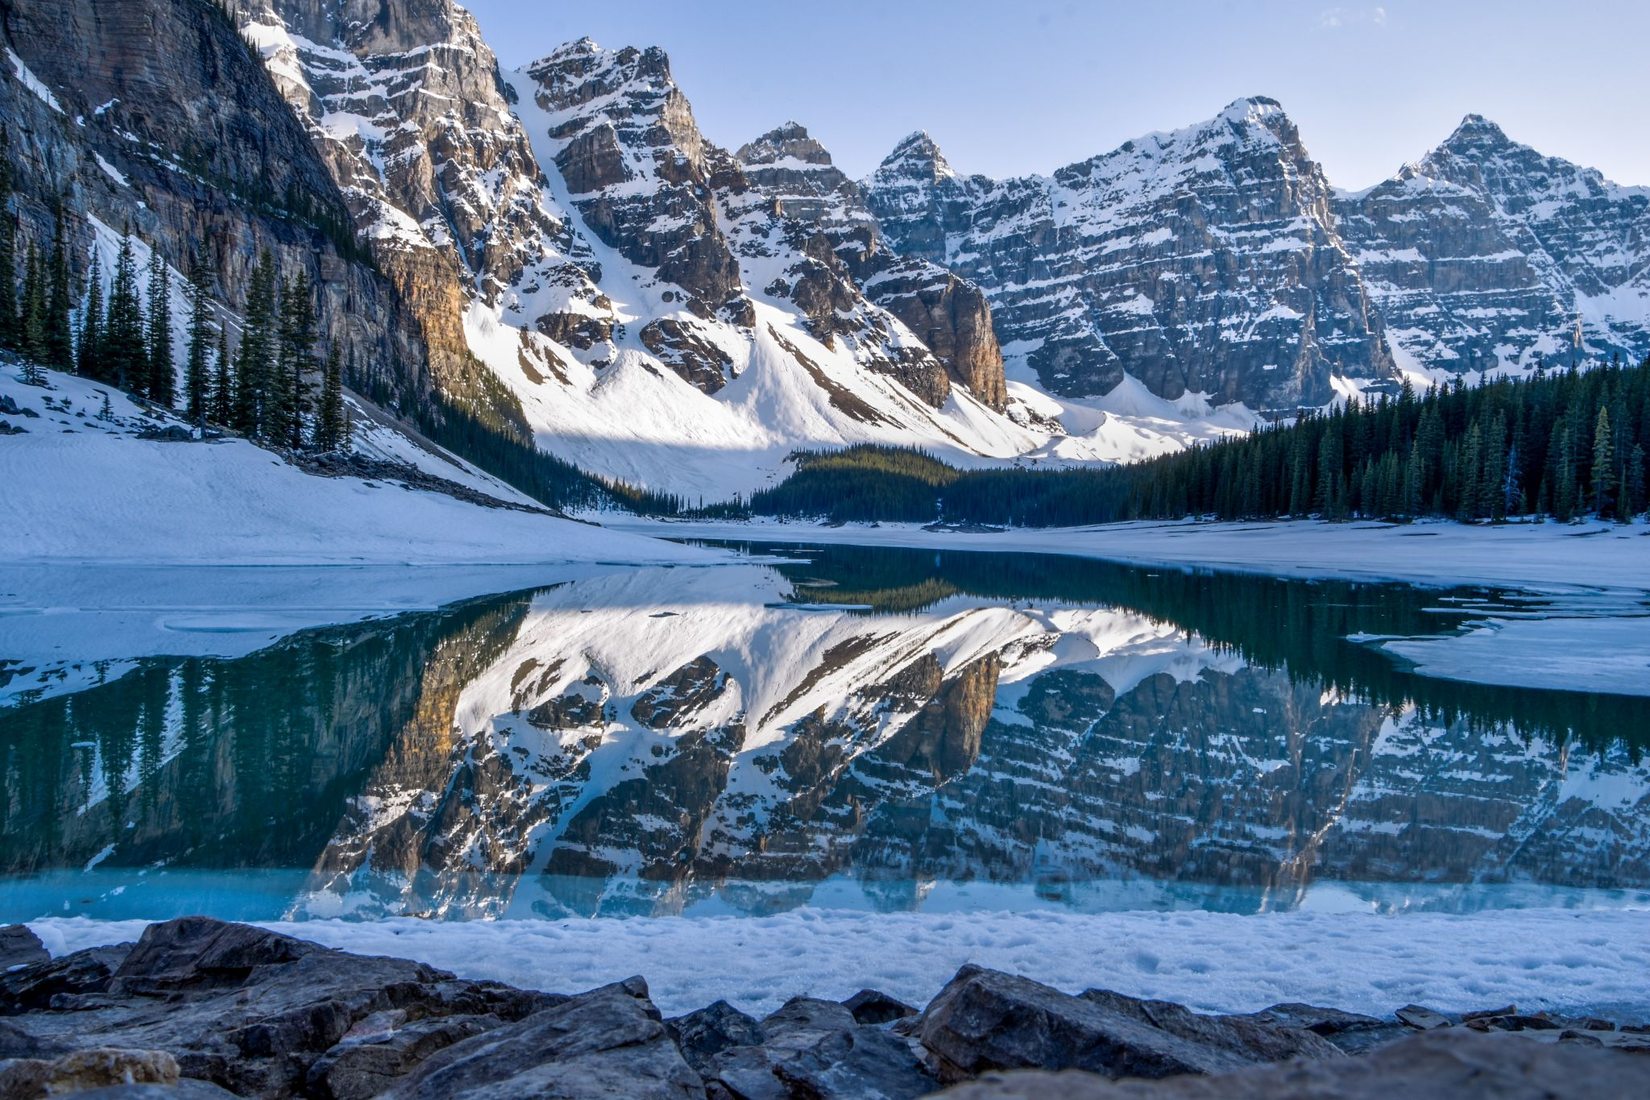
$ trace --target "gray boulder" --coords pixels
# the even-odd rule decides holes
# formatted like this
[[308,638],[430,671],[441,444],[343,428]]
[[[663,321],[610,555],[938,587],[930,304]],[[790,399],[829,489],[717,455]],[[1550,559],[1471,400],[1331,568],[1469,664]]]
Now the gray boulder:
[[763,1030],[754,1018],[740,1011],[724,1000],[719,1000],[710,1006],[665,1022],[667,1028],[685,1058],[701,1076],[708,1076],[715,1056],[731,1048],[761,1045],[764,1040]]
[[687,1100],[706,1096],[702,1081],[680,1054],[650,1000],[644,980],[634,978],[577,996],[518,1021],[453,1044],[426,1061],[383,1096],[404,1100],[495,1100],[612,1098],[618,1100]]
[[1198,1014],[1177,1003],[1133,998],[1110,991],[1094,989],[1083,992],[1081,998],[1114,1012],[1130,1017],[1179,1037],[1225,1051],[1255,1063],[1282,1061],[1294,1058],[1334,1058],[1344,1056],[1339,1049],[1313,1031],[1251,1016]]
[[0,972],[9,971],[18,967],[39,964],[49,961],[50,955],[40,940],[26,925],[14,924],[0,927]]
[[925,1047],[935,1056],[941,1078],[954,1083],[993,1070],[1036,1068],[1052,1070],[1075,1068],[1114,1077],[1162,1077],[1179,1074],[1220,1072],[1245,1066],[1252,1060],[1199,1041],[1186,1039],[1147,1023],[1134,1014],[1072,996],[1030,980],[974,966],[964,966],[928,1007],[919,1021],[917,1033]]
[[842,1002],[859,1024],[881,1025],[916,1016],[920,1013],[916,1008],[878,991],[864,989]]
[[1307,1100],[1563,1100],[1650,1096],[1650,1060],[1578,1044],[1552,1044],[1529,1040],[1521,1034],[1485,1034],[1450,1028],[1413,1036],[1358,1058],[1292,1062],[1209,1076],[1188,1076],[1156,1081],[1113,1081],[1092,1073],[1021,1072],[996,1075],[944,1092],[946,1100],[1277,1100],[1284,1097]]
[[761,1022],[762,1043],[727,1049],[713,1058],[706,1076],[711,1095],[747,1100],[788,1100],[805,1097],[811,1100],[903,1100],[930,1094],[938,1085],[908,1041],[881,1028],[859,1024],[850,1010],[841,1003],[798,997]]
[[[461,982],[448,973],[408,960],[356,956],[253,927],[200,918],[186,918],[150,926],[135,946],[84,952],[0,976],[0,1012],[28,1013],[19,1023],[25,1040],[75,1050],[102,1047],[170,1052],[184,1077],[209,1081],[237,1093],[277,1096],[301,1092],[323,1055],[332,1055],[316,1083],[318,1092],[337,1085],[341,1094],[357,1095],[375,1071],[390,1080],[428,1052],[507,1020],[517,1020],[556,1000],[492,983]],[[448,1029],[421,1021],[460,1020]]]

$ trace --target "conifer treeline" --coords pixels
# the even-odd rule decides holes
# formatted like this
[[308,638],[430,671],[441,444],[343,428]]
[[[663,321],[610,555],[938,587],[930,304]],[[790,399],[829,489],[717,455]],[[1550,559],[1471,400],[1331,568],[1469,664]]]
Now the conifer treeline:
[[[349,422],[342,395],[342,367],[336,346],[322,363],[316,359],[317,317],[314,292],[303,273],[282,282],[267,251],[252,274],[246,314],[236,355],[231,357],[227,330],[214,321],[205,267],[197,258],[184,291],[188,314],[182,394],[178,392],[173,327],[174,281],[158,250],[151,250],[146,272],[140,273],[130,233],[125,234],[106,285],[97,249],[90,258],[82,304],[76,309],[64,215],[58,207],[49,253],[31,242],[19,263],[16,222],[10,208],[12,185],[9,155],[0,158],[0,347],[23,357],[26,382],[43,383],[42,366],[79,374],[170,409],[180,408],[199,425],[211,424],[284,449],[340,450],[348,446]],[[0,129],[0,154],[7,153],[8,138]]]
[[1459,381],[1418,394],[1406,384],[1400,394],[1305,415],[1296,421],[1138,464],[1101,470],[956,470],[919,451],[874,447],[798,455],[797,472],[774,488],[707,513],[825,516],[838,520],[896,520],[1046,526],[1207,516],[1230,520],[1294,517],[1406,519],[1435,516],[1471,521],[1536,515],[1568,520],[1585,514],[1621,521],[1646,511],[1650,439],[1650,364],[1649,360],[1636,368],[1610,364],[1466,386]]

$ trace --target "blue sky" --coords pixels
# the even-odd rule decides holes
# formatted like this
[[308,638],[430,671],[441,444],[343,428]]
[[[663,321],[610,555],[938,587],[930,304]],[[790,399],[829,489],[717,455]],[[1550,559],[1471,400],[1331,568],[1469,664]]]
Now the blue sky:
[[599,4],[501,0],[460,0],[475,13],[506,68],[520,66],[565,41],[589,34],[604,46],[662,45],[707,137],[731,148],[790,118],[805,123],[854,177],[868,173],[902,136],[918,128],[930,131],[958,170],[998,176],[1045,171],[1112,149],[1132,137],[1205,119],[1239,96],[1261,94],[1280,99],[1334,184],[1355,189],[1377,182],[1443,139],[1467,112],[1496,119],[1514,139],[1595,168],[1621,183],[1650,184],[1650,2],[1547,3],[1391,0],[1381,5],[1281,2],[1168,2],[1118,4],[1064,0],[827,0],[811,3],[760,3],[749,0],[612,0]]

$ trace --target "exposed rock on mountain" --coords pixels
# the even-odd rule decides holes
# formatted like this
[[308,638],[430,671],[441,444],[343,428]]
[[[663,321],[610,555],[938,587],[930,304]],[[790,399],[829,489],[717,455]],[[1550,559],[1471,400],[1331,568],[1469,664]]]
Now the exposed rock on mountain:
[[659,280],[679,286],[693,296],[686,304],[691,312],[708,314],[739,295],[740,271],[719,228],[709,196],[713,188],[737,183],[736,168],[701,136],[687,100],[671,77],[668,59],[660,49],[604,51],[586,38],[529,66],[524,72],[536,83],[538,103],[548,114],[549,136],[561,144],[554,160],[587,226],[602,241],[639,266],[655,269]]
[[1492,121],[1470,114],[1447,140],[1422,159],[1376,187],[1336,200],[1342,228],[1373,299],[1385,315],[1395,351],[1419,366],[1461,372],[1545,364],[1565,366],[1583,354],[1620,352],[1634,360],[1650,352],[1650,189],[1616,186],[1597,173],[1513,142]]
[[471,299],[506,300],[522,310],[525,322],[563,333],[579,328],[570,318],[600,314],[586,254],[549,198],[533,152],[506,99],[494,59],[471,15],[452,2],[252,0],[237,11],[242,32],[258,51],[293,112],[301,119],[353,212],[354,224],[423,324],[434,369],[444,393],[489,407],[495,416],[525,426],[520,408],[471,355],[465,325]]
[[[903,321],[948,368],[950,379],[962,383],[985,404],[1001,412],[1008,404],[1001,355],[991,321],[990,309],[981,290],[936,264],[916,258],[898,256],[880,238],[880,227],[866,205],[860,187],[833,165],[829,153],[798,124],[788,123],[743,146],[737,154],[749,178],[781,216],[815,226],[867,295]],[[930,386],[942,400],[948,388],[939,378]]]
[[325,166],[232,25],[215,5],[186,0],[136,0],[118,5],[10,0],[0,10],[11,63],[0,67],[0,115],[7,119],[24,235],[39,242],[50,238],[51,205],[62,198],[70,229],[72,275],[80,281],[100,222],[105,238],[127,226],[178,271],[188,271],[196,254],[209,270],[216,298],[231,309],[239,309],[258,255],[267,248],[287,275],[304,271],[319,291],[330,338],[356,350],[363,371],[379,376],[389,398],[411,408],[429,394],[422,331],[390,284],[374,270],[354,242],[348,211]]
[[1070,396],[1105,395],[1131,373],[1161,397],[1204,392],[1216,403],[1241,401],[1257,409],[1324,403],[1332,397],[1331,376],[1377,380],[1395,369],[1381,329],[1334,223],[1328,184],[1278,103],[1257,97],[1238,101],[1210,122],[1129,142],[1117,150],[1044,176],[999,181],[957,175],[925,133],[900,143],[866,184],[869,205],[895,249],[942,264],[982,286],[991,302],[999,336],[1050,392]]

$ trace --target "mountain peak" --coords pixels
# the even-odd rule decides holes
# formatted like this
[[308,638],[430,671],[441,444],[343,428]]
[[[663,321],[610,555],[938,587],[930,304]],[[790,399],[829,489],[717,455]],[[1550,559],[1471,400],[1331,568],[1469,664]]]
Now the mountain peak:
[[938,145],[926,131],[917,130],[903,138],[879,166],[876,176],[888,178],[919,178],[936,181],[957,176],[946,160]]
[[771,164],[790,157],[814,166],[831,166],[831,156],[824,146],[810,135],[805,126],[792,119],[766,132],[740,148],[736,154],[739,160],[749,165]]
[[1465,116],[1457,127],[1445,141],[1444,146],[1457,149],[1467,147],[1511,144],[1510,140],[1500,126],[1483,115],[1472,113]]
[[1285,140],[1290,140],[1294,130],[1293,123],[1278,100],[1269,97],[1256,95],[1239,98],[1229,103],[1212,122],[1237,127],[1259,127]]
[[1228,104],[1221,113],[1221,118],[1255,118],[1284,113],[1281,103],[1274,98],[1259,95],[1241,97]]

